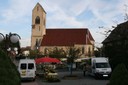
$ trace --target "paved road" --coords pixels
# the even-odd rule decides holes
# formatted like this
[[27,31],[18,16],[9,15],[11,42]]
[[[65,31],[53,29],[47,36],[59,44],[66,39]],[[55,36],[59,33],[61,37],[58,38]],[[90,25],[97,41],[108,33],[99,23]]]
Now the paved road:
[[61,78],[65,75],[68,75],[70,73],[68,72],[58,72],[60,80],[62,80],[60,82],[50,83],[49,83],[45,81],[41,78],[37,78],[35,82],[29,82],[31,81],[27,82],[22,82],[22,85],[105,85],[110,81],[105,79],[97,80],[95,79],[91,76],[87,75],[84,77],[83,78],[83,73],[80,71],[76,71],[72,73],[75,75],[78,75],[80,77],[78,79],[70,80],[72,79],[68,80],[70,79],[65,79]]
[[36,82],[38,81],[33,82],[27,81],[24,82],[23,81],[21,85],[40,85]]

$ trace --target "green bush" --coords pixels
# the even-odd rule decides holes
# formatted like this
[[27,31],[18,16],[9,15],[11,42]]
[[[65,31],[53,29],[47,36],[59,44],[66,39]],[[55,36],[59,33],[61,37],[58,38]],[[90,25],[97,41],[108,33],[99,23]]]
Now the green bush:
[[21,85],[21,82],[20,75],[16,67],[12,61],[10,60],[9,56],[5,55],[7,54],[5,53],[1,50],[0,51],[0,85]]
[[124,64],[121,64],[117,65],[117,66],[112,73],[110,80],[110,84],[108,85],[128,85],[128,70],[127,70],[125,65]]

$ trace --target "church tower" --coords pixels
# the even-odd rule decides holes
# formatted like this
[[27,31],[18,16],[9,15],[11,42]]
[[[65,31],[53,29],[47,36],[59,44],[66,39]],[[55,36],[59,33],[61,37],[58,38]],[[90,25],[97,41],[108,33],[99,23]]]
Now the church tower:
[[38,48],[40,45],[43,37],[46,33],[46,13],[42,6],[41,6],[38,2],[32,11],[32,28],[31,43],[31,48],[32,50],[37,49],[38,49]]

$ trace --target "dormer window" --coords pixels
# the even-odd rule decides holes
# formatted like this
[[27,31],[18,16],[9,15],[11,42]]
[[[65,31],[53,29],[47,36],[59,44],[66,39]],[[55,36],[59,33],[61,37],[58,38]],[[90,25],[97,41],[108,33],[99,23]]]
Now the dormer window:
[[40,24],[40,17],[38,15],[35,20],[35,24]]

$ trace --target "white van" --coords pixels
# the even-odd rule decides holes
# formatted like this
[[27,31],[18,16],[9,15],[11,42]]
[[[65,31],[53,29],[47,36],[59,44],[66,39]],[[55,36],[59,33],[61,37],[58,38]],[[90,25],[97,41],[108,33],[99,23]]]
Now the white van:
[[99,77],[97,78],[106,77],[110,77],[112,71],[110,66],[109,63],[108,58],[102,57],[98,57],[94,58],[90,58],[92,59],[90,61],[92,62],[90,62],[91,66],[89,66],[89,70],[90,68],[89,73],[92,73],[90,74],[96,77],[96,78]]
[[35,60],[33,59],[21,59],[19,62],[18,70],[20,74],[22,80],[23,79],[32,79],[34,82],[36,75],[36,67]]

